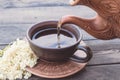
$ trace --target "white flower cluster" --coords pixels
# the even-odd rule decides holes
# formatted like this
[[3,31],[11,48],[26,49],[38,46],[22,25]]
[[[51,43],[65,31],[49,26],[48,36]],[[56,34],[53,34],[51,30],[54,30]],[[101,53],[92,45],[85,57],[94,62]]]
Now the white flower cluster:
[[0,79],[4,80],[7,79],[12,80],[17,79],[21,79],[23,78],[28,79],[31,75],[31,73],[30,73],[25,70],[26,66],[33,67],[37,62],[38,57],[37,56],[33,54],[33,52],[30,47],[27,41],[17,39],[14,43],[7,48],[3,53],[3,55],[0,59]]

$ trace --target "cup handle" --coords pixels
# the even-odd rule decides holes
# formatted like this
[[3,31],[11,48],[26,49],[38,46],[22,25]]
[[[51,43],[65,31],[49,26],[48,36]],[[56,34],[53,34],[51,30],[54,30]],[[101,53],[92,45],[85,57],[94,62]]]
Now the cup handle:
[[[81,50],[85,52],[86,56],[87,57],[82,58],[84,57],[80,57],[74,54],[70,59],[76,62],[83,63],[88,62],[92,57],[92,53],[91,49],[87,46],[85,46],[79,45],[77,50]],[[76,53],[79,54],[81,53]]]

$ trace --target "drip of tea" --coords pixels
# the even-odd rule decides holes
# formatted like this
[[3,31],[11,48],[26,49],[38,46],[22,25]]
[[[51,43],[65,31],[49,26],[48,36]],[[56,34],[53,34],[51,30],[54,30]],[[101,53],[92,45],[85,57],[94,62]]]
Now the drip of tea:
[[58,28],[49,28],[47,29],[41,30],[36,33],[32,36],[32,39],[33,43],[38,45],[38,46],[50,48],[62,48],[75,44],[76,42],[77,41],[75,36],[69,31],[65,29],[62,29],[62,27],[58,33]]

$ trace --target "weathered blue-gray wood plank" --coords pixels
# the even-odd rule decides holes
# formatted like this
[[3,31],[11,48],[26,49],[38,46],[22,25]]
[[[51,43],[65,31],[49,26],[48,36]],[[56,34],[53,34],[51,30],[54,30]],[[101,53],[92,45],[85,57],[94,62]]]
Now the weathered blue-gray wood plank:
[[3,8],[10,8],[23,7],[38,7],[45,6],[43,7],[54,6],[68,6],[69,4],[69,0],[0,0],[0,7]]
[[41,21],[50,20],[59,20],[62,16],[69,15],[73,15],[84,18],[91,18],[95,16],[97,14],[94,11],[89,8],[82,6],[71,7],[71,6],[66,7],[62,6],[57,6],[59,7],[41,7],[33,8],[35,7],[29,8],[16,8],[4,9],[0,9],[0,24],[11,24],[18,23],[20,24],[24,23],[29,24],[33,23],[33,24],[37,23]]

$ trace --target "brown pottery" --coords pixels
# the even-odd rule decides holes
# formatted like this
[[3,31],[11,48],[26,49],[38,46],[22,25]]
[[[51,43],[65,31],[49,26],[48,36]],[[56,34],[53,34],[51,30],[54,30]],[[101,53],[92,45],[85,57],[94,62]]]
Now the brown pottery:
[[[53,48],[43,47],[37,44],[33,43],[32,39],[31,39],[34,34],[41,30],[52,28],[57,28],[57,26],[58,22],[56,21],[43,21],[45,22],[41,22],[31,27],[27,32],[27,39],[29,43],[31,48],[39,58],[44,60],[51,61],[63,61],[71,59],[72,60],[79,62],[86,62],[90,60],[92,56],[92,55],[91,51],[89,47],[83,46],[79,44],[81,42],[82,36],[82,35],[79,28],[76,26],[74,26],[70,24],[65,25],[61,28],[63,28],[73,33],[77,39],[76,43],[72,45],[62,48]],[[73,55],[77,50],[81,50],[85,52],[86,56],[86,57],[83,58]]]
[[70,4],[73,5],[83,5],[87,6],[91,8],[97,12],[97,16],[91,19],[85,19],[74,16],[65,16],[61,19],[61,23],[63,24],[68,23],[72,23],[77,25],[86,31],[93,36],[99,39],[107,40],[109,39],[120,38],[120,8],[119,6],[120,0],[70,0]]

